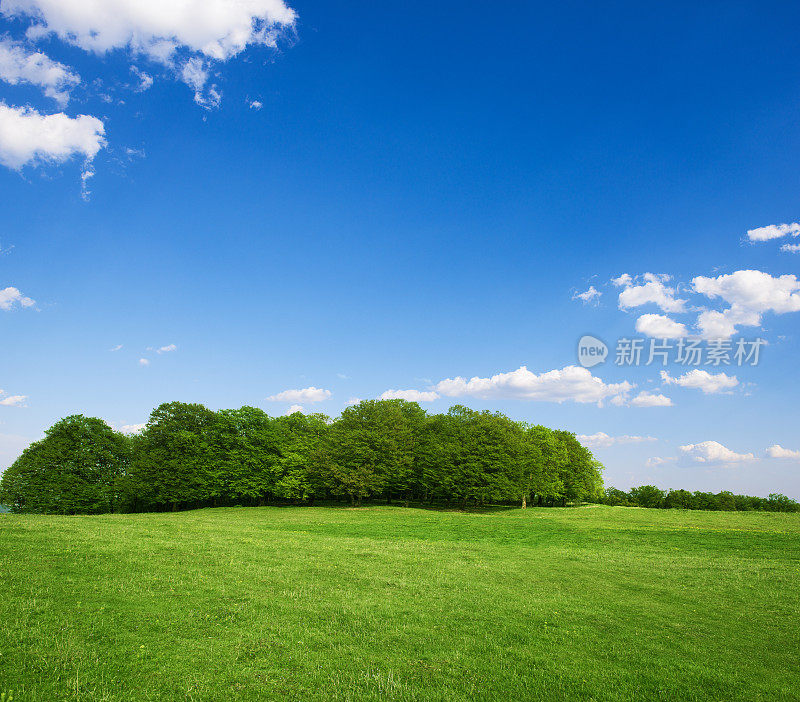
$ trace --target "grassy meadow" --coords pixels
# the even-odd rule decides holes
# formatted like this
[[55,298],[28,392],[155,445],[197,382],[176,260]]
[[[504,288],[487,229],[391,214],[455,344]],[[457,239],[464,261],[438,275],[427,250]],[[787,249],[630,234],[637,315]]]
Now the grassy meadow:
[[223,508],[174,513],[60,517],[0,515],[0,693],[13,691],[13,700],[379,700],[789,700],[800,698],[800,514],[697,512],[606,507],[517,509],[464,512],[376,506],[372,507]]

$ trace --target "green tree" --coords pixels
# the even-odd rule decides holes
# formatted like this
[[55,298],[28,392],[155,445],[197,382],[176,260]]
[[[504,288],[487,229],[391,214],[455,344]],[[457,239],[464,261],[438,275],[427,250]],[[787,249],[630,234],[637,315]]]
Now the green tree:
[[332,487],[335,493],[349,496],[352,502],[359,504],[363,498],[383,494],[390,500],[393,495],[409,496],[414,482],[417,443],[425,415],[418,405],[402,400],[365,400],[354,406],[346,408],[330,428]]
[[562,467],[567,463],[567,454],[565,448],[558,439],[554,431],[541,425],[523,425],[524,433],[523,466],[523,489],[522,506],[526,508],[529,495],[539,504],[551,504],[563,495],[564,485],[562,479]]
[[227,501],[239,503],[261,504],[274,493],[280,470],[282,445],[280,427],[277,420],[271,418],[261,409],[246,406],[236,410],[222,410],[217,413],[214,422],[209,425],[208,430],[210,437],[212,463],[209,467],[211,482],[216,488],[213,492]]
[[628,493],[613,487],[608,487],[605,491],[603,501],[604,504],[615,506],[635,506],[630,499]]
[[0,503],[6,503],[14,512],[68,514],[114,512],[122,507],[120,488],[130,461],[130,444],[128,438],[112,429],[101,420],[74,414],[59,421],[45,432],[45,438],[30,445],[15,463],[5,471],[0,482]]
[[667,494],[664,501],[664,507],[668,508],[691,509],[693,508],[693,497],[692,493],[681,489],[679,490],[670,490]]
[[640,507],[649,508],[660,508],[664,506],[665,502],[665,492],[653,485],[643,486],[632,488],[629,493],[629,497],[632,502]]
[[563,485],[563,490],[562,494],[564,502],[598,498],[602,495],[602,464],[594,458],[591,452],[578,441],[574,433],[558,430],[553,433],[561,446],[564,454],[564,460],[561,465],[559,476]]
[[800,511],[800,504],[784,495],[779,493],[771,493],[768,498],[766,509],[770,511],[795,512]]
[[327,439],[330,420],[323,414],[318,413],[307,415],[296,412],[290,415],[275,420],[278,430],[280,455],[276,468],[274,492],[276,496],[285,499],[313,501],[316,497],[323,497],[330,481],[330,462],[327,449]]
[[152,412],[146,427],[134,444],[134,452],[128,485],[136,508],[170,506],[174,510],[183,507],[210,504],[214,498],[223,494],[225,483],[221,471],[215,461],[212,449],[214,439],[216,414],[203,405],[173,402],[162,404]]

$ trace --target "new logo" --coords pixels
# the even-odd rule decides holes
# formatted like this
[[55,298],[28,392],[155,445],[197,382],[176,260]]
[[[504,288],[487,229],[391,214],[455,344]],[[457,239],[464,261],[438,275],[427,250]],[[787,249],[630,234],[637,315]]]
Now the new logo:
[[587,369],[604,362],[608,355],[608,348],[602,340],[590,335],[585,335],[578,341],[578,360],[581,365]]

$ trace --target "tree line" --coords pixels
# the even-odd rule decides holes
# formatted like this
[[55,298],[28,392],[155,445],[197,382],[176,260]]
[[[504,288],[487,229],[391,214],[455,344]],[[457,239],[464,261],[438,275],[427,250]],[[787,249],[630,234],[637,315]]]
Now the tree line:
[[726,511],[760,511],[783,512],[800,512],[800,504],[786,496],[778,493],[770,494],[768,498],[735,494],[728,491],[716,493],[698,491],[692,492],[681,489],[664,491],[653,485],[647,485],[632,488],[627,492],[611,487],[606,488],[600,502],[604,504],[616,506],[629,506],[650,508]]
[[316,500],[346,500],[357,506],[366,500],[444,504],[462,507],[493,504],[562,505],[577,501],[596,501],[603,497],[602,466],[572,433],[514,421],[499,413],[454,406],[446,414],[429,414],[416,403],[399,400],[367,400],[347,408],[333,420],[321,414],[294,414],[275,418],[254,407],[214,411],[202,405],[173,402],[156,407],[142,432],[129,436],[116,431],[100,419],[76,415],[63,418],[46,431],[45,438],[30,445],[0,479],[0,501],[16,512],[64,514],[157,511],[228,505],[261,505],[274,502],[312,503]]

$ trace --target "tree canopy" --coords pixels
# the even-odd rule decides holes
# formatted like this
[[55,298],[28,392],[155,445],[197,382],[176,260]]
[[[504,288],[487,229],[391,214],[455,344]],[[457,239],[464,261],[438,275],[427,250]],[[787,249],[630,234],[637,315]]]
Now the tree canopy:
[[45,438],[30,445],[10,468],[5,471],[0,482],[0,501],[16,512],[68,514],[113,512],[123,508],[125,499],[121,480],[129,467],[132,451],[131,441],[127,437],[111,429],[102,420],[81,415],[72,415],[60,420],[45,432]]
[[215,412],[199,404],[169,402],[155,408],[142,432],[129,437],[114,431],[99,419],[76,416],[59,421],[48,431],[45,439],[29,447],[0,480],[0,500],[19,512],[85,512],[171,510],[210,505],[253,505],[276,501],[312,502],[318,499],[345,499],[356,505],[366,500],[443,503],[463,506],[508,503],[551,505],[599,497],[602,486],[601,466],[571,433],[512,421],[501,414],[455,406],[444,414],[429,414],[416,403],[399,400],[365,400],[344,410],[336,420],[317,413],[272,417],[254,406]]

